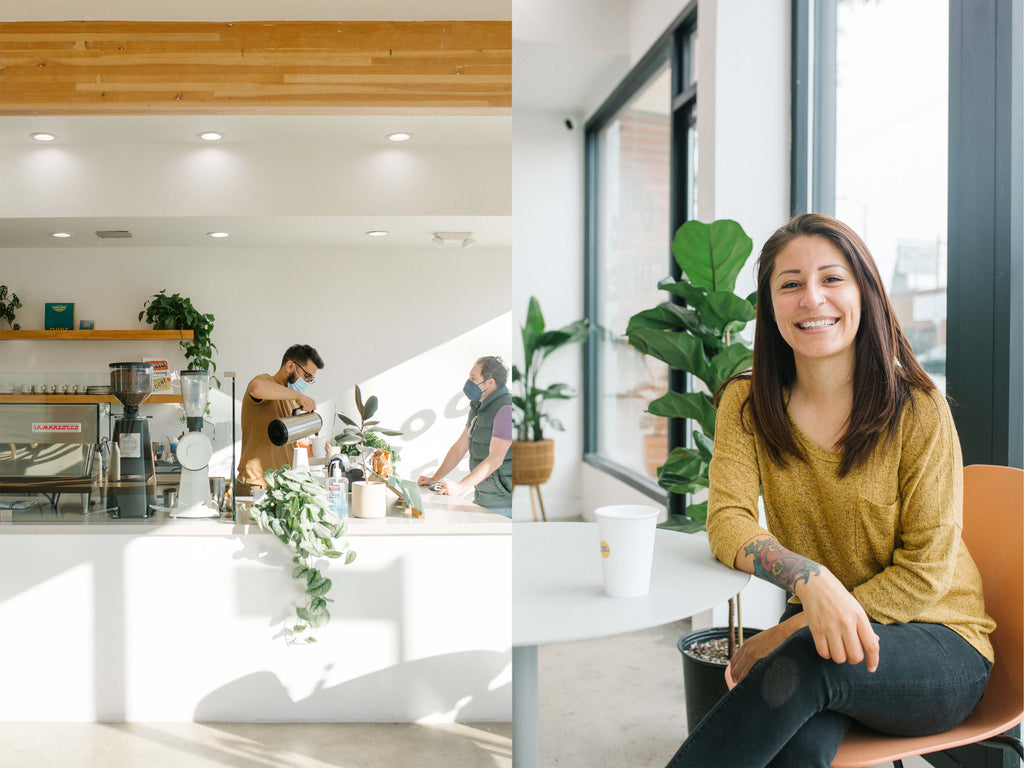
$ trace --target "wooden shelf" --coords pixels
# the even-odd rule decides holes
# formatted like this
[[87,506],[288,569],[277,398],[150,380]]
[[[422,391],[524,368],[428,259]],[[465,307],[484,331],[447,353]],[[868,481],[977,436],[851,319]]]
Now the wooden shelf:
[[[34,395],[12,394],[14,395],[0,395],[0,403],[28,403],[51,404],[89,404],[100,403],[119,404],[118,400],[112,395],[60,395],[56,394]],[[180,394],[152,394],[141,405],[172,403],[178,404],[182,402]]]
[[195,333],[191,330],[77,330],[9,330],[0,330],[0,340],[170,340],[179,341],[183,339],[192,340]]

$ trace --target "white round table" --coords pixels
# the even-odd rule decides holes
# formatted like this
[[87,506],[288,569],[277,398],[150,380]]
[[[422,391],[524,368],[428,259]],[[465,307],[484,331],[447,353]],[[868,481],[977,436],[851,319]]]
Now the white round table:
[[538,757],[538,712],[537,645],[577,641],[641,630],[682,619],[708,609],[741,591],[750,575],[729,568],[713,559],[705,537],[658,529],[656,533],[650,592],[638,598],[611,598],[603,592],[597,523],[518,523],[513,526],[513,552],[512,625],[513,647],[513,768],[536,768]]

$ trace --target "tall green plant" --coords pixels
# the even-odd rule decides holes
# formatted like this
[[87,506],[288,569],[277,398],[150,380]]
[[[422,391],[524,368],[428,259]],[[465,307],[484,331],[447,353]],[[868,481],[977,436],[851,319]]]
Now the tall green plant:
[[[734,294],[736,277],[750,258],[753,243],[736,221],[720,220],[708,224],[691,220],[678,229],[672,244],[672,253],[683,274],[679,280],[670,277],[662,279],[657,286],[684,301],[685,306],[670,300],[631,316],[626,332],[630,346],[700,380],[707,391],[669,392],[649,403],[648,412],[658,416],[692,419],[698,428],[693,430],[693,448],[677,447],[671,452],[665,464],[658,468],[658,484],[672,493],[691,494],[708,487],[708,469],[713,453],[716,407],[712,397],[727,379],[751,367],[752,353],[749,344],[738,335],[755,316],[756,291],[745,298]],[[704,529],[707,513],[707,501],[688,505],[685,515],[674,515],[668,526],[684,530]]]
[[212,333],[214,325],[214,315],[201,313],[193,306],[190,299],[179,294],[167,295],[164,288],[159,293],[152,296],[144,302],[144,309],[139,314],[138,319],[142,320],[144,316],[147,323],[157,330],[193,330],[193,340],[182,338],[179,345],[185,354],[188,370],[208,370],[219,388],[220,380],[212,373],[217,369],[211,357],[216,347],[212,341]]
[[392,467],[394,466],[395,454],[392,448],[376,435],[399,436],[402,432],[381,427],[379,421],[372,418],[376,413],[379,403],[377,396],[370,396],[364,401],[358,384],[355,388],[355,398],[359,422],[338,411],[335,416],[345,424],[342,432],[335,436],[336,443],[341,447],[355,446],[363,457],[364,471],[367,480],[383,482],[402,499],[404,505],[410,509],[415,517],[422,517],[423,509],[422,495],[416,482],[400,478],[394,472],[386,476],[378,475],[364,459],[378,447],[382,447],[392,456]]
[[587,338],[590,326],[586,319],[581,319],[556,330],[547,330],[538,300],[530,297],[525,325],[521,327],[524,357],[524,365],[521,370],[513,365],[512,381],[519,384],[518,393],[513,395],[513,404],[518,409],[515,420],[518,441],[539,441],[544,439],[543,430],[545,424],[554,429],[564,430],[562,423],[544,410],[545,401],[570,399],[576,393],[568,384],[562,383],[551,384],[545,387],[538,386],[537,380],[542,363],[553,352],[568,344],[580,342]]

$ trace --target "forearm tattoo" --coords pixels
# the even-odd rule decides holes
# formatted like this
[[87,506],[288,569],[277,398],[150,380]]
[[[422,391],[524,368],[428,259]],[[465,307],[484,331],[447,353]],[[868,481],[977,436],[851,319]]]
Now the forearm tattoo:
[[743,551],[753,557],[754,575],[766,580],[791,592],[795,592],[795,588],[801,581],[807,583],[811,576],[820,574],[821,568],[817,563],[786,549],[776,541],[769,539],[760,539],[748,544]]

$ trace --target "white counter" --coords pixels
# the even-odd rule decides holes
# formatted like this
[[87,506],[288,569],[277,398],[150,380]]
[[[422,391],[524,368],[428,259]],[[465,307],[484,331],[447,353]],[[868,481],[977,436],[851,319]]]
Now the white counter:
[[253,527],[214,520],[112,520],[100,514],[62,522],[35,521],[0,525],[0,720],[23,721],[508,721],[511,717],[511,521],[459,500],[430,496],[423,521],[396,514],[380,520],[351,520],[349,537],[358,557],[350,566],[327,560],[325,573],[333,580],[330,624],[317,632],[317,644],[287,646],[280,632],[283,622],[294,620],[293,605],[300,592],[290,575],[290,553],[277,539]]
[[[28,513],[19,513],[18,520],[0,519],[0,534],[12,533],[16,534],[81,533],[86,534],[131,532],[136,535],[213,536],[232,534],[260,533],[257,527],[247,524],[236,524],[229,518],[190,519],[170,517],[167,510],[161,508],[153,517],[115,519],[104,513],[87,514],[42,508]],[[425,510],[423,518],[414,518],[403,512],[397,503],[389,503],[387,517],[375,519],[349,518],[348,536],[425,534],[430,535],[507,535],[511,533],[511,520],[458,497],[443,496],[424,490],[423,495]],[[244,511],[251,501],[238,499],[239,507]]]

